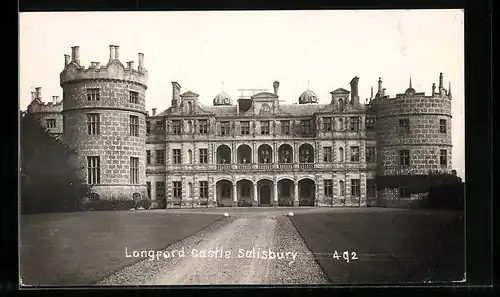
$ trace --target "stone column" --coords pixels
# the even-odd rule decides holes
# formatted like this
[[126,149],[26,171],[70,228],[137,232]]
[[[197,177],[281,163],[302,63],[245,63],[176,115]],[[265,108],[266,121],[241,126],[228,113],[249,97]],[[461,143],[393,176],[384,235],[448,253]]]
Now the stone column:
[[294,206],[299,206],[298,188],[298,183],[296,180],[294,183]]
[[254,182],[253,185],[253,206],[258,206],[258,202],[257,189],[257,182]]
[[237,193],[237,183],[235,182],[233,182],[233,207],[237,207],[238,200]]
[[277,183],[276,180],[273,184],[273,204],[275,207],[278,206],[278,190]]
[[216,208],[217,204],[217,188],[216,183],[214,180],[213,189],[213,197],[214,205]]

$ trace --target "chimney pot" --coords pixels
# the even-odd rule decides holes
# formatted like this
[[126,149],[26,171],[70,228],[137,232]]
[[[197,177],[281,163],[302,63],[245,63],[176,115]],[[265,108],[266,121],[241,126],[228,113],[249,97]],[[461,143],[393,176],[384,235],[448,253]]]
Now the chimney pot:
[[118,60],[119,60],[119,46],[117,45],[113,46],[115,47],[115,59]]
[[134,69],[134,61],[130,61],[129,64],[129,69],[132,69],[130,70]]
[[100,66],[100,62],[95,62],[96,69],[97,68],[101,67]]
[[280,84],[279,81],[274,81],[273,86],[274,90],[274,94],[277,96],[278,96],[278,92]]
[[79,46],[73,46],[72,49],[72,61],[78,64],[79,66],[80,64],[80,59],[79,50]]
[[110,59],[109,57],[110,61],[111,61],[115,59],[115,46],[113,45],[109,45]]
[[172,107],[176,108],[178,105],[180,98],[180,91],[181,87],[179,83],[175,82],[172,82],[172,87],[173,91],[172,96]]
[[383,88],[382,91],[382,96],[386,96],[386,88]]
[[144,67],[144,54],[142,53],[138,53],[138,70],[142,70]]
[[127,69],[131,69],[131,62],[126,62],[127,66]]
[[64,56],[65,65],[64,63],[65,68],[70,62],[70,58],[71,59],[70,55],[66,54]]
[[439,91],[441,94],[441,92],[443,88],[443,73],[440,73],[439,82]]
[[41,99],[42,95],[41,97],[41,87],[37,87],[35,88],[36,92],[36,97],[37,99]]
[[155,116],[156,114],[157,109],[156,108],[152,108],[152,116]]
[[359,103],[358,87],[359,77],[358,78],[357,76],[352,79],[350,84],[351,86],[351,100],[356,103]]

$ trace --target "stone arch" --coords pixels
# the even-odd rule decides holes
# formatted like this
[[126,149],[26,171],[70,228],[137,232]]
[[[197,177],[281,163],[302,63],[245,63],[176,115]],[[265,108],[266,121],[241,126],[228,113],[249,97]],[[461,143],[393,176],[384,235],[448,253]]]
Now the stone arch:
[[193,105],[191,101],[188,101],[187,106],[187,111],[189,114],[192,113],[193,109]]
[[287,143],[282,143],[278,148],[278,162],[281,163],[293,163],[293,155],[294,157],[293,147],[292,145]]
[[283,176],[278,178],[277,177],[277,182],[281,181],[282,180],[288,179],[292,181],[293,183],[294,181],[294,180],[293,176]]
[[192,133],[193,131],[193,126],[192,121],[188,121],[187,124],[187,131],[188,133]]
[[218,146],[216,150],[216,154],[217,158],[216,157],[217,163],[218,164],[231,164],[231,149],[228,145],[224,144],[222,144]]
[[232,206],[233,196],[233,183],[231,179],[225,178],[223,177],[215,181],[215,183],[216,197],[218,206]]
[[237,148],[237,163],[245,164],[252,163],[252,150],[250,146],[246,144],[239,144]]
[[343,99],[341,98],[339,98],[338,101],[338,110],[340,111],[344,111],[345,109],[345,103]]
[[254,189],[253,182],[251,179],[247,178],[240,178],[240,179],[236,181],[237,193],[237,200],[238,206],[248,207],[253,205]]
[[339,131],[343,131],[345,129],[344,120],[343,118],[339,118],[338,121],[338,129]]
[[314,161],[314,146],[309,143],[304,143],[300,145],[299,150],[299,162],[302,163],[313,163]]
[[231,182],[232,184],[232,178],[228,176],[222,176],[220,177],[214,178],[214,183],[219,183],[217,182],[223,181],[225,180]]
[[273,203],[274,192],[273,179],[262,177],[257,182],[257,193],[258,205],[261,206],[271,206]]
[[268,180],[272,181],[274,180],[272,176],[266,175],[259,175],[256,180],[256,182],[258,182],[262,180]]
[[272,159],[273,154],[273,150],[271,146],[268,144],[264,144],[266,143],[259,145],[258,150],[258,163],[272,163],[273,161],[273,157]]
[[294,205],[295,189],[294,182],[293,178],[287,177],[282,177],[284,178],[280,178],[277,182],[278,198],[278,205],[281,206],[292,206]]
[[317,193],[316,192],[316,182],[314,178],[308,177],[302,177],[298,182],[298,188],[299,192],[298,194],[299,202],[299,206],[314,206],[314,205],[316,198]]
[[188,164],[192,164],[193,162],[193,154],[191,149],[189,149],[188,152]]
[[237,182],[244,180],[247,180],[253,183],[254,183],[254,181],[252,177],[250,176],[242,176],[240,177],[239,177],[234,181]]

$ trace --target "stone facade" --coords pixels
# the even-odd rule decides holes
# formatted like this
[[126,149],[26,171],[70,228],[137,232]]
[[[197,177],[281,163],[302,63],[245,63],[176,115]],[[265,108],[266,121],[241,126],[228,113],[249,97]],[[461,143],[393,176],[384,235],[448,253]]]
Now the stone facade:
[[[50,130],[55,134],[63,132],[63,141],[77,150],[78,154],[72,162],[81,170],[82,178],[89,180],[88,156],[100,156],[100,181],[92,187],[103,199],[131,199],[134,192],[151,197],[156,207],[277,206],[354,206],[412,207],[419,204],[427,193],[413,193],[402,197],[399,189],[385,188],[377,191],[376,176],[411,176],[426,173],[430,170],[451,172],[451,91],[442,88],[442,74],[438,93],[434,86],[431,96],[416,92],[411,86],[404,93],[392,98],[386,95],[380,79],[378,93],[364,104],[359,102],[357,76],[350,81],[351,92],[341,88],[331,91],[330,103],[322,103],[316,93],[308,89],[299,96],[298,104],[283,104],[279,99],[279,82],[273,82],[274,92],[262,92],[233,101],[229,94],[222,92],[214,97],[212,107],[199,103],[199,95],[190,91],[182,93],[180,83],[172,82],[171,107],[157,114],[155,108],[150,115],[145,110],[147,72],[144,67],[143,55],[139,53],[139,66],[135,70],[131,61],[125,68],[118,58],[118,46],[110,46],[110,59],[105,67],[94,62],[86,69],[79,64],[79,47],[73,47],[72,57],[65,55],[65,67],[60,77],[64,104],[43,104],[35,93],[28,110],[43,119],[53,115],[58,115],[58,122],[64,120],[64,130]],[[99,113],[99,134],[89,134],[89,113]],[[132,179],[131,157],[138,158],[136,181]],[[137,135],[131,132],[131,116],[137,117]],[[401,151],[408,151],[409,165],[401,164]],[[89,90],[98,90],[100,100],[89,100]],[[404,120],[410,127],[402,129],[400,120]],[[446,150],[446,159],[440,153]]]

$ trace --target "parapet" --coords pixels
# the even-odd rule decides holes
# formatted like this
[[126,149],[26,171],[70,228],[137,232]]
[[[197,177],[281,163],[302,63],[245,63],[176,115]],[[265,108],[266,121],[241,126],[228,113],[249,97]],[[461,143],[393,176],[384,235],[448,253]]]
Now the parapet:
[[66,55],[64,57],[64,68],[60,75],[60,85],[63,86],[64,84],[83,80],[97,80],[101,79],[108,80],[121,80],[139,84],[147,88],[148,77],[148,73],[144,66],[144,53],[138,53],[138,65],[136,69],[134,66],[134,62],[132,61],[127,62],[126,68],[119,59],[119,46],[114,45],[110,45],[110,58],[108,62],[105,66],[101,66],[99,62],[91,62],[91,65],[87,68],[84,66],[80,65],[79,47],[77,46],[72,47],[72,56]]

